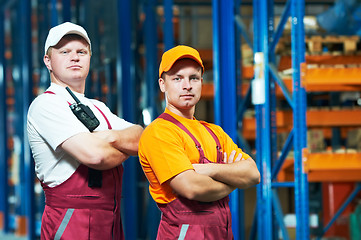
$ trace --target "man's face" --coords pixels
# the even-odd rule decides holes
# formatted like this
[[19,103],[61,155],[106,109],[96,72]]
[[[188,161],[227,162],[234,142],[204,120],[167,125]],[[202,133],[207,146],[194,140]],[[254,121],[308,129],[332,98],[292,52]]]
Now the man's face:
[[91,56],[88,43],[84,39],[80,38],[69,38],[65,35],[58,44],[51,49],[51,54],[44,57],[44,61],[46,66],[52,73],[55,78],[55,80],[66,84],[69,83],[79,81],[85,81],[89,71],[90,64],[90,60]]
[[177,61],[167,73],[163,74],[164,78],[159,78],[159,84],[161,91],[165,93],[168,108],[175,108],[181,111],[193,108],[197,103],[201,97],[202,83],[202,68],[198,63],[193,60],[189,59],[182,59]]

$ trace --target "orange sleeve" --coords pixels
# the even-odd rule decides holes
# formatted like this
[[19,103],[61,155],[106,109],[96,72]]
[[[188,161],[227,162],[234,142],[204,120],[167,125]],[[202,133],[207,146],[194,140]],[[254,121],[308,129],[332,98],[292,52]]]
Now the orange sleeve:
[[158,202],[167,202],[171,199],[175,198],[169,185],[163,183],[182,172],[190,169],[194,169],[191,162],[185,152],[184,143],[181,142],[183,137],[177,128],[177,126],[170,122],[161,119],[157,119],[143,131],[139,144],[139,151],[138,149],[139,159],[144,172],[150,184],[150,192],[153,198]]

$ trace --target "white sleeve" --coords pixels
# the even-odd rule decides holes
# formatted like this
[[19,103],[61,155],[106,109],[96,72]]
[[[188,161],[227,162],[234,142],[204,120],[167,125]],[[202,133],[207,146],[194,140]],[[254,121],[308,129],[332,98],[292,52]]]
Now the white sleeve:
[[134,124],[127,121],[119,117],[113,113],[111,111],[104,103],[96,100],[92,100],[93,104],[99,108],[104,114],[107,118],[111,125],[112,129],[116,130],[120,130],[133,126]]
[[59,145],[69,138],[77,134],[89,131],[76,117],[72,112],[67,101],[63,98],[59,96],[52,94],[42,94],[35,99],[31,105],[29,109],[28,116],[28,121],[34,126],[41,136],[51,147],[55,151]]

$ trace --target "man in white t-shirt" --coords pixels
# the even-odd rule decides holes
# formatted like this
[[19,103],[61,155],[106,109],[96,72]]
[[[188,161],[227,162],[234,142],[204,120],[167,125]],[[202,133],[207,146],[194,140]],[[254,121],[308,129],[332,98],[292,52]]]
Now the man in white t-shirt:
[[[141,126],[127,122],[113,114],[105,104],[94,99],[89,99],[84,96],[85,83],[89,70],[91,54],[91,42],[85,30],[81,26],[67,22],[50,29],[46,40],[44,62],[50,73],[51,83],[50,87],[33,101],[29,107],[27,127],[29,140],[35,163],[35,170],[45,192],[46,203],[42,219],[41,234],[41,239],[124,239],[120,216],[121,183],[123,170],[122,163],[131,155],[137,155],[139,138],[143,130]],[[77,102],[66,89],[68,87],[83,105],[88,106],[98,121],[94,130],[82,123],[73,112],[70,106]],[[83,118],[87,114],[92,118],[92,113],[85,109],[82,114]]]

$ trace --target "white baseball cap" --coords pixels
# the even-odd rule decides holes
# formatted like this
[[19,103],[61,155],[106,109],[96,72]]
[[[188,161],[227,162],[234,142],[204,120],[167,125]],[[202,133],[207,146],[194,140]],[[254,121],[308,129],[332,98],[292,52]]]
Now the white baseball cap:
[[91,50],[91,42],[84,28],[80,26],[70,22],[65,22],[50,29],[45,43],[45,55],[48,49],[48,48],[57,45],[58,43],[65,35],[70,34],[76,34],[82,37],[89,43],[89,45]]

